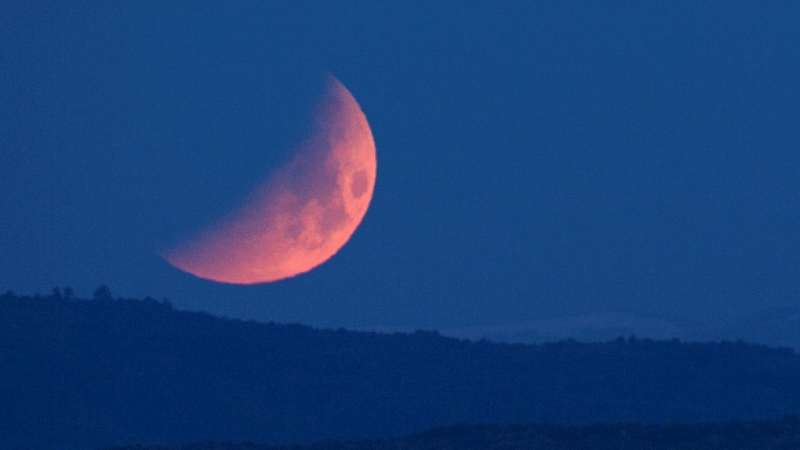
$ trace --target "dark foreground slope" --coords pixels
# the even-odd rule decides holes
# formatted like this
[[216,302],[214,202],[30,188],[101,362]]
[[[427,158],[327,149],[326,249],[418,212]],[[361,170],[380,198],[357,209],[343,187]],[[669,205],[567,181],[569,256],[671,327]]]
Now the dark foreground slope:
[[597,422],[689,422],[771,418],[800,413],[800,358],[792,351],[738,343],[694,344],[629,340],[598,344],[561,343],[533,346],[462,342],[427,332],[388,335],[227,320],[200,313],[180,312],[156,301],[73,301],[8,297],[0,299],[0,448],[95,448],[113,445],[210,441],[247,441],[281,443],[392,437],[457,423],[540,422],[562,424]]
[[796,418],[787,418],[777,421],[723,423],[725,424],[617,425],[594,425],[575,427],[561,427],[545,425],[484,425],[441,428],[414,436],[383,441],[332,442],[302,446],[281,447],[244,444],[205,443],[172,446],[134,447],[115,448],[110,450],[440,450],[444,449],[453,450],[797,450],[800,446],[800,420]]

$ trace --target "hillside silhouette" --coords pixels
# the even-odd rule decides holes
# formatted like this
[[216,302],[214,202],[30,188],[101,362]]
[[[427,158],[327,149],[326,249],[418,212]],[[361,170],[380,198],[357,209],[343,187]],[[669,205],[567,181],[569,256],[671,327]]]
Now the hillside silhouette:
[[412,436],[382,441],[366,441],[358,442],[346,441],[319,443],[305,446],[275,446],[223,443],[202,443],[170,446],[134,447],[120,447],[108,450],[442,450],[524,450],[537,449],[560,450],[792,450],[800,449],[800,418],[787,417],[782,420],[754,422],[738,422],[714,424],[680,424],[658,425],[625,424],[607,425],[588,425],[576,427],[563,427],[537,424],[523,425],[516,424],[459,426],[440,428]]
[[48,297],[19,297],[9,293],[0,298],[0,447],[7,449],[83,449],[138,444],[171,444],[206,441],[253,442],[284,444],[342,439],[357,440],[395,437],[453,424],[508,423],[548,423],[562,425],[627,422],[658,423],[770,419],[800,412],[800,357],[794,351],[741,343],[689,343],[627,339],[589,345],[572,341],[538,345],[505,344],[456,340],[430,332],[383,334],[231,320],[200,313],[174,310],[167,301],[116,299],[99,289],[95,300],[79,300],[56,293]]

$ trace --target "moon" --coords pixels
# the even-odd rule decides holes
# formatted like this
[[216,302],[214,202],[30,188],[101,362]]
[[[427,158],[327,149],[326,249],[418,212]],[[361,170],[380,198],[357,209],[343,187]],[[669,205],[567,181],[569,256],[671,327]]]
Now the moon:
[[326,262],[346,244],[365,216],[373,195],[377,171],[376,151],[373,136],[365,115],[351,93],[334,76],[328,76],[323,91],[313,113],[311,130],[307,138],[298,145],[290,160],[266,179],[241,206],[212,225],[163,252],[161,256],[174,267],[203,279],[235,284],[255,284],[277,281],[305,273]]

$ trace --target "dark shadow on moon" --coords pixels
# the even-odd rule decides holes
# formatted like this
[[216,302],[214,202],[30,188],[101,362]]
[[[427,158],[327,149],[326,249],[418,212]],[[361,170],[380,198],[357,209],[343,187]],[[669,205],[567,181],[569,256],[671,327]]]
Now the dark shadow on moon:
[[326,238],[332,233],[342,228],[346,222],[348,218],[345,208],[342,202],[337,202],[336,204],[325,207],[322,217],[320,230],[323,236]]
[[366,172],[362,170],[355,173],[353,176],[350,187],[353,198],[359,199],[367,192],[369,183],[368,178]]
[[[244,207],[250,194],[264,184],[271,169],[282,169],[296,157],[297,146],[309,137],[315,125],[311,114],[325,90],[325,73],[317,68],[274,57],[268,65],[260,65],[252,70],[257,76],[243,77],[225,81],[222,76],[203,83],[199,80],[176,86],[170,92],[170,100],[151,107],[142,118],[136,117],[138,126],[132,138],[137,149],[154,152],[136,160],[154,161],[143,167],[147,179],[168,184],[169,188],[157,191],[159,197],[147,199],[136,213],[153,216],[152,242],[159,251],[193,238],[199,229],[212,226],[231,211]],[[310,184],[299,179],[315,164],[312,159],[306,166],[297,168],[292,185],[302,199],[315,185],[328,183],[330,178],[322,173]],[[151,97],[155,95],[136,83],[128,87],[130,102],[135,102],[137,97]],[[196,93],[207,91],[216,93],[213,102]],[[157,208],[159,214],[149,212]]]

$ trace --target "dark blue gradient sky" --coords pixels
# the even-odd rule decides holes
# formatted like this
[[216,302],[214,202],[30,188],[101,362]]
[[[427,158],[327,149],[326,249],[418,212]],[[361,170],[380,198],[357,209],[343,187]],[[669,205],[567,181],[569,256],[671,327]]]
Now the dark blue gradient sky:
[[[178,306],[232,316],[329,326],[446,329],[506,325],[538,320],[611,313],[661,320],[687,327],[731,322],[769,308],[797,307],[800,300],[800,3],[796,2],[365,2],[82,2],[6,0],[0,6],[0,288],[30,294],[69,284],[86,297],[100,283],[108,284],[116,296],[167,296]],[[371,209],[349,244],[328,263],[308,274],[276,284],[245,287],[214,284],[179,272],[157,257],[158,248],[227,211],[284,159],[305,129],[320,76],[328,70],[352,91],[371,123],[378,151],[378,180]]]

